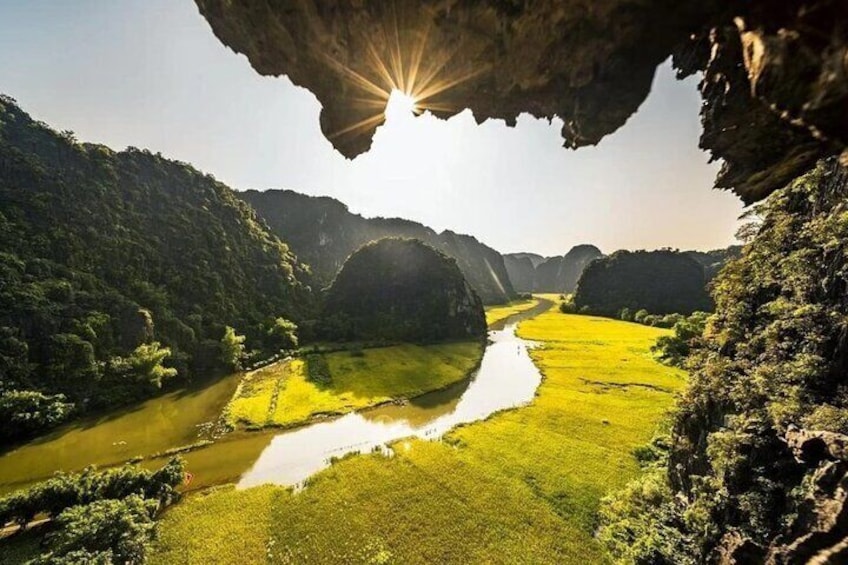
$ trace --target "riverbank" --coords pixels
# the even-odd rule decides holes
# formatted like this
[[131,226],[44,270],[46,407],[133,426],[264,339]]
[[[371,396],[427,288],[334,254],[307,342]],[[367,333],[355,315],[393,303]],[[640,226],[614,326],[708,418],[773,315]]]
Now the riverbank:
[[[338,416],[354,411],[390,403],[403,402],[423,394],[443,389],[467,378],[478,365],[483,354],[484,344],[478,340],[427,345],[407,344],[310,355],[303,359],[289,359],[247,374],[234,397],[225,409],[225,419],[232,428],[258,429],[267,427],[290,428],[304,425],[319,419]],[[319,366],[322,381],[310,376],[309,362]]]
[[395,442],[391,458],[382,454],[348,457],[310,478],[306,489],[296,494],[285,488],[266,486],[243,490],[224,488],[190,498],[163,517],[154,563],[352,562],[451,563],[471,562],[596,563],[606,559],[593,538],[595,512],[603,495],[622,486],[639,471],[632,450],[647,442],[685,377],[682,372],[656,363],[648,349],[666,331],[613,320],[560,314],[553,302],[545,313],[520,324],[518,334],[541,345],[530,354],[545,377],[532,403],[453,430],[440,443],[414,439]]
[[171,392],[139,404],[63,426],[51,433],[0,455],[0,496],[48,478],[58,471],[79,471],[89,465],[105,467],[189,445],[216,435],[215,425],[223,408],[232,396],[241,378],[241,374],[233,374],[202,387]]
[[520,299],[509,302],[508,304],[491,306],[485,308],[486,322],[490,328],[495,325],[515,315],[529,310],[542,303],[542,299],[535,296],[530,299]]

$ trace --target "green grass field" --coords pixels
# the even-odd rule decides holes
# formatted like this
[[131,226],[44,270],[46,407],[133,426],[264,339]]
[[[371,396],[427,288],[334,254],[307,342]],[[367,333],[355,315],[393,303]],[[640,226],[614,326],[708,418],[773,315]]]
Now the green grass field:
[[666,331],[608,319],[560,314],[553,305],[549,311],[520,325],[519,334],[542,344],[532,355],[545,376],[534,403],[458,429],[441,442],[399,441],[393,458],[377,454],[348,457],[312,478],[307,488],[296,495],[280,487],[262,487],[245,491],[221,490],[202,496],[193,496],[165,514],[153,563],[580,563],[602,563],[606,558],[592,536],[600,497],[621,487],[639,472],[632,450],[648,441],[685,377],[682,372],[659,364],[649,355],[649,346]]
[[537,305],[539,302],[536,298],[528,300],[516,300],[504,305],[489,306],[485,308],[486,322],[489,326],[500,321],[505,319],[510,316],[530,309]]
[[328,385],[315,384],[308,379],[305,362],[300,359],[283,361],[249,374],[225,411],[228,422],[235,427],[293,426],[305,423],[318,415],[341,414],[398,399],[411,398],[433,390],[437,390],[464,379],[478,364],[484,348],[480,342],[474,341],[421,346],[411,344],[365,349],[355,356],[346,350],[324,354],[332,380]]

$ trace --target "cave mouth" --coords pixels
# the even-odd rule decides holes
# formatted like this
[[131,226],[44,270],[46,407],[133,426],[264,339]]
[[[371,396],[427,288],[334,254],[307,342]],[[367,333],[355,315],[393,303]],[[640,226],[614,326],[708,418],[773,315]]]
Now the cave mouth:
[[283,1],[272,4],[242,0],[194,0],[217,37],[232,50],[245,55],[260,75],[287,76],[294,84],[310,90],[322,104],[321,129],[338,151],[351,159],[369,150],[393,88],[412,94],[417,106],[445,119],[469,108],[476,120],[501,119],[512,126],[523,112],[545,120],[560,116],[565,147],[591,146],[623,126],[648,96],[657,67],[670,57],[680,78],[702,73],[701,94],[703,101],[701,147],[723,164],[713,186],[735,192],[746,203],[757,202],[811,169],[818,160],[845,152],[848,135],[848,67],[848,13],[842,0],[751,1],[601,0],[589,6],[582,0],[551,2],[452,2],[408,0],[321,3],[321,10],[312,3]]

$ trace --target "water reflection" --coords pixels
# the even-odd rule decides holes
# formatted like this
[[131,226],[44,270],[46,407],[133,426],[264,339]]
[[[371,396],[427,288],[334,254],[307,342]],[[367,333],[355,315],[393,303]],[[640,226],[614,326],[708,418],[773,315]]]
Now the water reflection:
[[486,349],[479,368],[470,380],[441,391],[422,396],[404,405],[391,405],[364,412],[348,414],[338,419],[279,434],[273,438],[250,469],[239,479],[238,488],[245,488],[266,483],[297,485],[319,470],[329,466],[331,458],[340,457],[353,452],[367,452],[377,449],[385,449],[385,444],[397,439],[411,436],[435,440],[457,425],[483,419],[495,412],[527,403],[532,399],[541,380],[541,375],[533,364],[527,350],[532,344],[514,335],[517,322],[512,321],[508,326],[489,332],[491,343]]

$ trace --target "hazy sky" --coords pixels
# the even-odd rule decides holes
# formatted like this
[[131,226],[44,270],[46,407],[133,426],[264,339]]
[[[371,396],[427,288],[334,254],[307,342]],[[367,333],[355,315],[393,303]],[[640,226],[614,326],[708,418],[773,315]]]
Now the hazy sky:
[[147,148],[190,163],[237,189],[278,187],[338,198],[359,214],[407,217],[433,227],[471,234],[498,250],[562,254],[576,243],[594,243],[607,253],[619,248],[715,248],[732,243],[742,205],[731,194],[710,189],[717,165],[707,165],[707,155],[697,150],[699,101],[695,79],[677,82],[667,64],[659,70],[651,96],[624,128],[595,147],[574,151],[562,149],[558,124],[522,116],[514,129],[496,121],[477,126],[468,111],[444,122],[431,117],[393,116],[378,132],[372,151],[352,161],[344,159],[319,132],[319,104],[310,92],[292,85],[286,78],[259,77],[245,60],[219,43],[191,0],[88,0],[82,1],[0,0],[0,91],[14,97],[27,112],[57,129],[73,129],[81,140],[104,143],[118,150],[130,145]]

